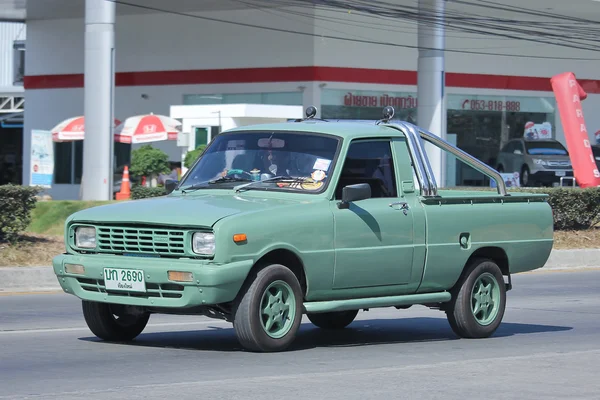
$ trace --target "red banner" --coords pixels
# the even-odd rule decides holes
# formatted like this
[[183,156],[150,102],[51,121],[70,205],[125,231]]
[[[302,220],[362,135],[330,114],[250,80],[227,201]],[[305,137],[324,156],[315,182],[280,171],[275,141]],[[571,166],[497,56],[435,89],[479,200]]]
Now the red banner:
[[579,186],[583,188],[600,186],[600,175],[591,149],[591,145],[583,114],[581,101],[587,99],[587,94],[578,83],[574,74],[569,72],[551,77],[551,84],[557,100],[557,104],[573,169],[574,176]]

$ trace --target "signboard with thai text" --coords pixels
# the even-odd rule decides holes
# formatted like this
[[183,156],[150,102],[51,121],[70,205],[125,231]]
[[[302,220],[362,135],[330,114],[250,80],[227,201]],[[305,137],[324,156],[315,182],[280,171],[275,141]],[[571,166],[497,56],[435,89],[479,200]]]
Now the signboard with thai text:
[[[447,110],[453,110],[501,112],[555,113],[555,101],[553,97],[493,96],[450,94],[447,97]],[[323,90],[322,104],[350,107],[359,107],[380,108],[391,106],[397,109],[416,109],[418,105],[417,93],[403,92],[353,91],[348,91],[333,89]]]

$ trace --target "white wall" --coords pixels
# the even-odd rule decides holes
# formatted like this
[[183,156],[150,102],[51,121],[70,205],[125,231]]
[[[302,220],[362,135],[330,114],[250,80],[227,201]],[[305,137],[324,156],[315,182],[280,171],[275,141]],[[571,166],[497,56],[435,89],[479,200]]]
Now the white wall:
[[[167,13],[117,16],[115,28],[116,72],[178,70],[248,67],[311,65],[313,41],[311,36],[301,36],[168,14]],[[34,20],[28,22],[28,52],[27,75],[35,75],[84,73],[84,49],[85,27],[83,19],[63,19],[59,20]],[[215,12],[200,14],[209,17],[281,29],[292,29],[307,32],[313,31],[310,25],[273,17],[268,11],[254,10],[232,10],[225,12]]]

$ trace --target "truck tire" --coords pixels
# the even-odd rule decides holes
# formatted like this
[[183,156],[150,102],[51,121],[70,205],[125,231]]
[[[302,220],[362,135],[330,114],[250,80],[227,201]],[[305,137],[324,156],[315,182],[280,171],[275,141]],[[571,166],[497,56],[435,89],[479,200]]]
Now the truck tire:
[[316,326],[323,329],[332,330],[336,330],[344,328],[354,321],[355,318],[358,313],[358,310],[350,310],[348,311],[331,312],[323,313],[316,313],[307,315],[308,319]]
[[94,335],[106,341],[128,341],[132,340],[140,334],[145,328],[148,322],[150,316],[148,313],[136,315],[117,312],[120,307],[114,307],[106,303],[93,302],[82,300],[83,315],[87,325]]
[[452,330],[460,337],[467,338],[485,338],[491,336],[501,323],[505,311],[506,299],[506,288],[501,270],[495,262],[489,259],[480,258],[474,260],[468,265],[464,275],[455,287],[451,290],[452,298],[446,308],[446,314]]
[[284,351],[294,340],[302,319],[303,313],[302,304],[303,296],[300,284],[294,273],[285,266],[278,264],[271,264],[260,270],[250,282],[243,287],[241,295],[235,307],[234,328],[240,344],[249,351],[266,352]]

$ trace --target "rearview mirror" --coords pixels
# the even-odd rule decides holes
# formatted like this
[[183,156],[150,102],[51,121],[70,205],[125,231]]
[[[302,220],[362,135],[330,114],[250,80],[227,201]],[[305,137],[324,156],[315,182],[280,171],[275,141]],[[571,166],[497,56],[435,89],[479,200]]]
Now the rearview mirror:
[[367,199],[371,197],[371,188],[369,184],[365,183],[360,183],[362,184],[357,184],[345,186],[342,191],[342,201],[338,203],[338,208],[349,208],[349,203],[351,202],[363,200]]
[[179,183],[179,181],[177,180],[167,179],[165,182],[165,188],[166,194],[169,194],[174,191],[174,190],[177,186]]
[[285,141],[281,139],[275,138],[262,138],[258,140],[258,146],[261,148],[283,148],[285,145]]

